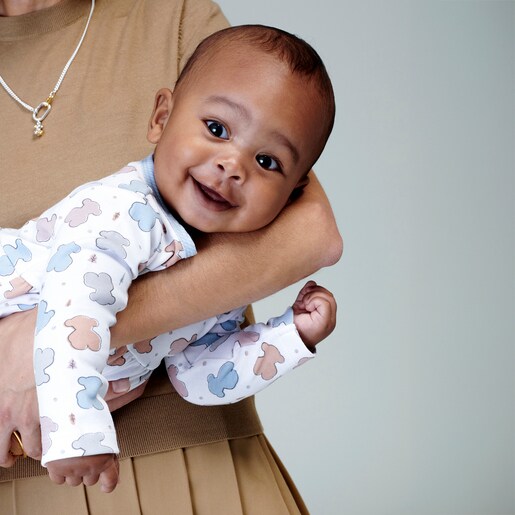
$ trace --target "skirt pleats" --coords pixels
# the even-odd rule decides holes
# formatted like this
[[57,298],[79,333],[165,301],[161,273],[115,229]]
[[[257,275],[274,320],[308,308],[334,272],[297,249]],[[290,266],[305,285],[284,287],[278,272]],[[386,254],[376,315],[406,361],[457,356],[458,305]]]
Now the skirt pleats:
[[103,494],[96,485],[92,487],[71,487],[51,483],[47,476],[39,476],[0,483],[0,515],[199,515],[288,515],[309,514],[291,479],[263,434],[243,438],[228,440],[120,460],[121,480],[113,493]]

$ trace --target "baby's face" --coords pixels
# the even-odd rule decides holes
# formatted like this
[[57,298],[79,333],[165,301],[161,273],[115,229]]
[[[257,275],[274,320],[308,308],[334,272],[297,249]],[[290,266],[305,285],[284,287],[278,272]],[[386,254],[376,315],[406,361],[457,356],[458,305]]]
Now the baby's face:
[[156,98],[156,107],[152,117],[148,135],[150,141],[157,144],[154,157],[156,182],[166,203],[187,224],[203,232],[247,232],[263,227],[272,221],[286,204],[292,192],[299,183],[320,147],[320,128],[323,124],[319,97],[312,86],[306,84],[298,77],[292,75],[286,66],[275,58],[253,49],[247,48],[243,51],[221,51],[199,69],[171,95],[170,90],[160,90]]

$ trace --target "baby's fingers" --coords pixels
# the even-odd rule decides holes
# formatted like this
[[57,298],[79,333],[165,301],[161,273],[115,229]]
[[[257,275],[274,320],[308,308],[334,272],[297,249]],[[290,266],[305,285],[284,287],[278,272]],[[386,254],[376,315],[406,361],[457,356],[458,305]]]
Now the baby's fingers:
[[308,281],[299,292],[293,306],[294,310],[300,310],[305,308],[305,298],[308,293],[318,286],[314,281]]
[[83,481],[81,476],[67,476],[65,480],[66,484],[70,486],[79,486]]
[[115,459],[112,465],[106,470],[101,473],[99,478],[100,486],[101,491],[105,493],[109,493],[113,491],[117,485],[119,480],[119,463],[117,459]]
[[66,479],[66,477],[62,475],[55,473],[50,470],[48,470],[48,474],[51,481],[55,483],[60,485],[65,483]]
[[336,324],[336,302],[333,295],[328,291],[322,288],[323,289],[311,292],[304,299],[306,310],[312,314],[312,317],[318,318],[323,323],[326,334],[329,334],[333,331]]

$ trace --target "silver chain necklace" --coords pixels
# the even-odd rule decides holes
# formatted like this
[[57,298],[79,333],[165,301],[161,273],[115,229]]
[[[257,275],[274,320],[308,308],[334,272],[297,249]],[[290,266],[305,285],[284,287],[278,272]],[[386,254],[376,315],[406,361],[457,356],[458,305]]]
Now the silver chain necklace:
[[64,79],[68,70],[76,56],[80,48],[88,30],[89,24],[93,14],[95,6],[95,0],[92,0],[90,12],[83,32],[78,44],[70,58],[63,69],[57,82],[45,101],[42,102],[35,107],[33,107],[19,98],[0,75],[0,83],[7,93],[17,102],[26,109],[32,113],[32,118],[35,123],[33,131],[34,136],[40,137],[44,134],[43,122],[50,112],[52,106],[52,102]]

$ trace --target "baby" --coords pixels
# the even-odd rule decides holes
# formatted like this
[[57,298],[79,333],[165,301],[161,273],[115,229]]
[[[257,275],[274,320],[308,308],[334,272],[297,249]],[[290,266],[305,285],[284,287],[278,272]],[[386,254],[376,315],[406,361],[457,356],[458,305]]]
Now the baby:
[[337,307],[330,292],[311,281],[302,288],[292,308],[280,317],[241,329],[245,306],[184,328],[110,352],[110,328],[115,322],[115,314],[126,306],[128,287],[137,276],[153,271],[159,271],[195,254],[194,232],[244,232],[259,229],[271,222],[306,183],[308,173],[322,151],[333,126],[335,106],[330,80],[319,56],[305,41],[278,29],[260,26],[239,26],[219,31],[202,42],[187,63],[173,90],[158,90],[148,129],[148,140],[156,145],[154,154],[141,161],[130,163],[112,176],[78,187],[67,197],[19,229],[0,230],[0,317],[38,305],[34,360],[43,445],[43,460],[53,482],[91,485],[100,480],[102,490],[111,492],[118,480],[116,433],[104,398],[109,381],[127,392],[142,385],[164,359],[172,385],[188,401],[205,405],[235,402],[259,391],[285,373],[313,357],[316,344],[333,332]]

